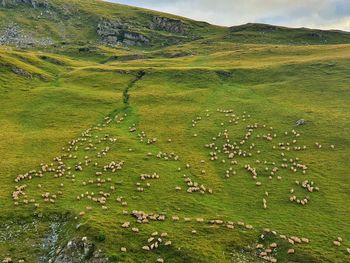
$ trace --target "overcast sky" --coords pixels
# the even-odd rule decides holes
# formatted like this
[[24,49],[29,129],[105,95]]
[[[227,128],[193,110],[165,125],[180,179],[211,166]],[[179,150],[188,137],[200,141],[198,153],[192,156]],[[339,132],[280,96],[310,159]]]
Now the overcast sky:
[[110,2],[114,2],[147,8],[162,11],[187,17],[197,20],[206,21],[214,24],[230,26],[242,24],[250,22],[256,22],[295,27],[306,27],[326,29],[340,29],[350,31],[350,0],[138,0],[107,0]]

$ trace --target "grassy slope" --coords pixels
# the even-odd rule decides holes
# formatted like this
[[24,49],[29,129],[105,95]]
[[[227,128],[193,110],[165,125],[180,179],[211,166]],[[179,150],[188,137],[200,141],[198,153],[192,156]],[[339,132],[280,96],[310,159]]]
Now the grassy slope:
[[[44,54],[65,63],[60,65],[41,59],[43,53],[34,51],[16,51],[0,48],[0,84],[1,94],[0,125],[1,181],[0,202],[3,213],[2,223],[11,220],[30,221],[34,211],[33,204],[14,206],[10,196],[16,184],[12,181],[16,175],[37,168],[41,162],[50,163],[53,157],[63,153],[61,148],[87,128],[102,123],[105,116],[128,114],[122,123],[115,122],[94,134],[100,136],[109,133],[118,139],[107,156],[101,159],[93,157],[96,153],[79,149],[77,153],[79,160],[83,160],[85,155],[92,157],[102,166],[112,161],[125,160],[125,167],[116,174],[103,175],[112,178],[112,183],[99,187],[95,185],[82,186],[82,182],[95,178],[96,167],[89,167],[78,173],[74,184],[69,177],[54,179],[52,174],[19,183],[27,184],[28,199],[35,198],[44,214],[68,212],[76,216],[89,205],[94,209],[70,224],[82,223],[83,227],[61,238],[66,241],[72,235],[87,236],[115,260],[126,262],[153,262],[160,256],[168,262],[237,262],[237,251],[244,249],[247,262],[253,262],[254,247],[263,229],[267,227],[289,236],[309,237],[311,244],[295,245],[296,255],[287,256],[286,250],[289,246],[276,238],[281,247],[277,254],[281,262],[347,262],[349,258],[344,248],[350,246],[349,218],[349,183],[347,157],[349,153],[349,83],[348,76],[350,45],[299,46],[238,44],[222,41],[223,43],[200,41],[143,53],[150,58],[133,61],[99,63],[109,57],[139,53],[139,51],[99,47],[98,52],[79,55],[69,50],[55,54]],[[273,127],[278,138],[269,143],[257,138],[251,138],[261,152],[259,156],[254,150],[251,158],[238,157],[237,175],[227,179],[224,175],[229,164],[208,161],[209,151],[203,146],[226,127],[229,131],[232,141],[240,140],[245,133],[246,124],[256,122]],[[272,150],[272,145],[293,139],[282,134],[293,129],[302,133],[297,145],[308,145],[308,150],[303,152],[286,152],[288,158],[298,157],[310,168],[306,175],[280,170],[281,180],[269,180],[263,170],[265,166],[255,164],[256,159],[281,162],[280,151]],[[39,246],[48,226],[44,221],[37,230],[5,242],[0,238],[0,256],[11,255],[15,259],[26,258],[27,262],[35,262],[41,252]],[[311,202],[304,207],[289,203],[289,189],[294,188],[298,197],[308,194],[293,182],[305,179],[313,180],[322,191],[310,194]],[[86,192],[108,191],[110,185],[117,187],[107,204],[109,209],[105,211],[87,199],[79,202],[75,200],[76,196]],[[121,215],[124,209],[166,213],[167,221],[138,225],[130,215]],[[254,225],[254,230],[248,231],[236,226],[235,230],[195,223],[197,217],[242,221]],[[141,249],[153,231],[167,232],[174,245],[149,252]],[[213,194],[186,193],[183,174],[213,190]],[[140,173],[154,173],[161,175],[159,180],[150,181],[151,187],[142,193],[135,191]],[[234,125],[230,124],[225,114],[217,113],[216,109],[233,109],[237,115],[250,114],[251,118]],[[157,137],[159,142],[152,146],[139,142],[136,134],[127,130],[134,123],[139,131],[144,130],[150,138]],[[147,74],[129,90],[130,98],[128,106],[123,105],[122,93],[142,68]],[[180,161],[168,161],[146,156],[149,151],[157,155],[158,151],[175,152],[180,156]],[[262,175],[260,189],[243,167],[247,163],[257,167]],[[57,192],[59,189],[64,193],[53,206],[44,202],[40,196],[43,192]],[[34,79],[26,79],[11,72],[12,65],[34,74]],[[187,52],[195,55],[176,59],[163,58],[163,53]],[[119,226],[126,221],[140,228],[140,233],[136,234]],[[192,218],[192,222],[172,222],[171,215]],[[293,125],[297,118],[305,118],[308,124],[298,129]],[[345,239],[340,249],[331,244],[338,235]],[[261,208],[265,190],[269,192],[267,211]],[[124,208],[114,200],[122,195],[129,204]],[[191,120],[199,116],[203,118],[195,128],[191,127]],[[95,239],[102,234],[107,238],[101,243]],[[315,141],[322,143],[323,149],[315,149]],[[259,129],[256,133],[267,134],[269,129]],[[120,253],[120,247],[128,247],[128,253]],[[74,166],[75,160],[66,160],[67,165]],[[183,191],[175,192],[175,186],[181,186]],[[201,175],[201,169],[206,169],[206,175]],[[198,230],[196,235],[190,234],[193,229]],[[190,169],[185,168],[186,163],[192,164]],[[331,144],[337,147],[333,150],[329,148]],[[0,233],[9,232],[1,228]],[[103,142],[99,149],[108,144]]]

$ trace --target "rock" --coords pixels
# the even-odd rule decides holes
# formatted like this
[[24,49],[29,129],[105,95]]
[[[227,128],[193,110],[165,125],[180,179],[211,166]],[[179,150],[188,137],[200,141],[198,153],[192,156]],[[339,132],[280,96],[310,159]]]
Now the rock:
[[42,6],[47,3],[46,1],[42,3],[37,0],[2,0],[2,6],[5,7],[12,5],[25,4],[30,5],[34,8],[36,8],[40,6]]
[[148,45],[150,42],[150,40],[146,37],[139,33],[132,32],[128,31],[130,32],[124,32],[124,38],[123,43],[127,45],[137,46]]
[[296,125],[298,126],[303,125],[305,124],[305,120],[303,119],[298,119],[300,120],[296,121]]
[[14,73],[25,78],[30,79],[32,78],[32,75],[28,72],[22,69],[15,66],[14,66],[11,68]]
[[115,45],[121,43],[132,46],[140,46],[149,45],[150,41],[149,39],[140,33],[134,32],[128,29],[128,26],[118,21],[101,20],[97,27],[97,32],[103,42],[111,45]]
[[78,263],[105,263],[109,262],[107,257],[106,257],[100,252],[102,251],[96,250],[95,244],[81,241],[71,240],[64,248],[59,251],[57,255],[54,256],[54,258],[50,259],[49,262],[58,263],[73,263],[71,262]]
[[25,4],[29,4],[34,8],[38,7],[37,6],[37,1],[35,0],[16,0],[16,2]]
[[117,43],[122,41],[123,32],[126,28],[119,21],[115,21],[103,20],[98,24],[97,29],[97,31],[98,35],[103,39],[101,40],[109,44],[117,44]]
[[20,28],[17,24],[13,23],[9,23],[0,33],[0,45],[14,45],[19,48],[26,48],[36,46],[42,47],[46,47],[51,45],[54,44],[53,40],[50,38],[35,38],[32,33],[28,32],[26,32]]
[[185,33],[186,30],[184,25],[182,21],[158,16],[154,16],[150,25],[150,29],[155,30],[162,30],[173,33],[177,33],[181,34]]

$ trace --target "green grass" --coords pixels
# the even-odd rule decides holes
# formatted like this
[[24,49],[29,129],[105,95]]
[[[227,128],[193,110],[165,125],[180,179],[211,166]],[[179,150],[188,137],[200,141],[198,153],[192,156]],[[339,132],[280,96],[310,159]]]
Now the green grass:
[[[350,122],[349,61],[350,44],[314,45],[285,45],[233,42],[222,36],[228,29],[204,26],[188,20],[192,26],[200,25],[198,33],[208,30],[203,39],[161,48],[147,48],[105,47],[90,42],[90,52],[77,52],[79,45],[75,43],[63,48],[43,50],[18,50],[8,47],[0,47],[0,209],[0,259],[10,255],[15,261],[25,257],[26,262],[38,262],[38,258],[47,252],[42,246],[43,240],[49,232],[51,222],[62,222],[58,243],[63,246],[70,240],[85,236],[115,262],[155,262],[160,256],[167,262],[262,262],[257,256],[256,244],[277,242],[279,247],[273,254],[281,262],[349,262],[350,256],[345,249],[350,246],[349,170]],[[53,173],[16,183],[16,176],[41,167],[41,163],[58,165],[53,159],[67,153],[68,142],[81,137],[82,132],[92,127],[91,136],[72,152],[78,159],[64,158],[63,162],[75,176],[74,181],[71,175],[55,178]],[[236,156],[237,165],[231,164],[226,154],[217,151],[218,161],[209,161],[211,150],[204,146],[214,142],[220,149],[224,142],[223,133],[226,128],[232,143],[241,141],[247,131],[246,125],[258,123],[259,127],[240,149],[252,153],[251,157]],[[74,1],[74,5],[84,9],[87,14],[107,15],[125,14],[125,19],[132,17],[147,18],[149,11],[119,6],[113,11],[112,5],[105,3]],[[166,232],[173,245],[150,251],[141,250],[154,231]],[[123,210],[166,214],[166,220],[140,224],[129,214],[123,216]],[[115,173],[105,172],[101,178],[112,180],[100,185],[87,183],[98,178],[94,174],[113,161],[124,161],[123,168]],[[288,160],[297,158],[309,168],[305,175],[299,171],[295,173],[280,167],[283,162],[282,151]],[[85,198],[77,202],[78,195],[94,192],[97,196],[100,191],[111,193],[104,211],[99,204]],[[187,193],[184,175],[212,190],[213,194]],[[295,138],[298,146],[307,145],[306,151],[283,150],[272,149],[281,142],[292,143]],[[279,237],[279,234],[309,238],[310,243],[291,245]],[[16,187],[24,184],[28,186],[17,207],[10,196]],[[291,187],[297,197],[310,196],[310,201],[305,207],[289,201]],[[314,182],[321,191],[310,193],[294,182],[307,180]],[[235,229],[210,225],[207,220],[218,219],[235,222]],[[40,194],[48,192],[52,193],[62,192],[53,205],[44,201]],[[244,167],[247,163],[257,168],[260,187]],[[169,153],[173,152],[180,158],[176,161],[156,158],[158,152]],[[76,163],[85,161],[85,155],[93,161],[80,172],[74,170]],[[280,169],[271,181],[265,167],[273,168],[272,161]],[[159,179],[140,181],[140,174],[159,174]],[[33,76],[29,78],[15,74],[12,67],[20,68]],[[265,241],[260,237],[266,227],[278,232],[277,236],[265,233]],[[96,154],[107,146],[111,148],[106,156],[98,158]],[[253,225],[252,231],[237,225],[238,220]],[[270,142],[263,140],[262,136],[269,133],[278,135]],[[301,118],[306,119],[306,126],[295,127],[295,121]],[[224,173],[231,166],[236,174],[227,179]],[[334,246],[333,241],[339,236],[344,239],[341,247]],[[183,57],[169,58],[169,53],[193,54]],[[108,141],[98,141],[106,135],[117,139],[115,143]],[[237,124],[229,121],[233,113],[240,118]],[[125,197],[126,207],[116,201],[117,197]],[[137,59],[114,59],[136,55],[143,55]],[[147,137],[141,142],[138,134],[143,130]],[[132,224],[127,230],[120,226],[127,221]],[[295,248],[295,255],[287,255],[288,248]],[[263,198],[267,198],[268,208],[263,210]],[[137,192],[137,182],[144,188],[144,192]],[[91,142],[97,149],[84,150]],[[139,227],[140,233],[133,233],[130,227]],[[149,145],[147,139],[157,138],[157,142]],[[205,223],[197,223],[195,218],[205,218]],[[25,199],[35,199],[34,203],[24,204]],[[300,138],[292,135],[292,129],[300,133]],[[182,220],[174,222],[171,216],[179,216]],[[229,115],[217,110],[233,110]],[[194,128],[191,122],[201,116]],[[112,118],[112,123],[106,124],[106,117]],[[315,145],[316,141],[323,145],[320,150]],[[137,130],[133,132],[128,131],[134,124]],[[183,217],[191,218],[191,222],[184,222]],[[126,247],[128,252],[120,252],[121,247]],[[176,192],[175,186],[180,186],[183,190]],[[257,146],[252,150],[248,147],[253,143]],[[29,23],[32,19],[21,17]],[[14,10],[0,14],[11,14]],[[140,72],[145,72],[141,79]]]

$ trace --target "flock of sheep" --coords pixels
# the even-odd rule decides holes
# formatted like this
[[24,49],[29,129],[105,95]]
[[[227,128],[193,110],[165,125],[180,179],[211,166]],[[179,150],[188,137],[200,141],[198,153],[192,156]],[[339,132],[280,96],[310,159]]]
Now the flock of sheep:
[[[106,117],[103,123],[92,127],[83,132],[79,137],[69,142],[67,146],[62,148],[63,154],[56,156],[50,164],[40,164],[39,168],[16,176],[15,180],[16,186],[12,194],[12,198],[15,206],[32,204],[35,209],[39,209],[42,204],[54,204],[64,195],[65,183],[59,183],[55,191],[47,191],[41,184],[37,184],[37,190],[40,194],[41,201],[29,196],[27,192],[29,181],[37,182],[40,178],[51,177],[58,179],[63,177],[73,184],[79,183],[75,179],[85,178],[81,183],[82,188],[87,185],[95,191],[83,191],[74,198],[77,202],[88,200],[106,210],[118,203],[123,207],[123,215],[135,217],[135,223],[140,224],[167,220],[165,214],[149,213],[134,210],[130,214],[127,209],[128,204],[123,196],[114,197],[117,192],[111,176],[124,168],[126,162],[122,160],[103,163],[104,159],[113,148],[118,139],[103,131],[106,127],[110,127],[113,123],[121,124],[127,116]],[[307,150],[310,146],[299,144],[301,133],[293,129],[280,134],[272,127],[268,127],[264,124],[254,123],[245,125],[245,131],[241,137],[233,139],[230,134],[229,127],[234,127],[240,123],[248,123],[251,116],[245,112],[241,115],[236,115],[232,109],[224,110],[218,109],[217,114],[224,115],[226,120],[218,125],[223,130],[212,137],[208,143],[204,145],[208,152],[208,161],[222,165],[225,169],[224,179],[228,180],[240,173],[247,173],[251,178],[253,184],[259,187],[271,180],[281,181],[285,179],[287,173],[300,173],[306,176],[309,167],[297,157],[287,157],[298,152]],[[233,222],[222,219],[210,219],[185,217],[182,222],[189,222],[193,221],[199,224],[206,223],[210,226],[224,227],[228,229],[238,229],[251,230],[254,226],[241,222]],[[296,197],[294,188],[290,189],[289,201],[301,205],[307,205],[310,201],[310,194],[320,190],[313,181],[306,179],[302,182],[296,181],[295,185],[306,192],[304,197]],[[145,245],[139,248],[149,252],[161,246],[172,246],[172,241],[168,239],[168,234],[155,232],[150,236]],[[187,188],[186,193],[213,194],[213,189],[197,182],[193,176],[183,175],[184,184]],[[271,234],[280,240],[284,240],[291,246],[286,253],[290,254],[295,253],[294,245],[311,242],[307,238],[291,237],[280,234],[273,230],[265,229],[261,239],[267,234]],[[260,243],[256,245],[257,255],[268,262],[277,262],[277,259],[273,256],[278,247],[278,241],[265,245]],[[157,173],[145,174],[138,174],[140,181],[136,183],[136,191],[144,192],[151,187],[151,181],[157,181],[160,177]],[[163,161],[171,161],[182,162],[180,156],[174,152],[159,152],[155,154],[148,152],[145,156]],[[141,131],[137,135],[141,143],[155,144],[160,140],[156,138],[147,138],[146,131]],[[191,126],[194,130],[205,118],[209,118],[213,114],[207,110],[204,117],[199,116],[192,120]],[[126,230],[130,228],[133,233],[139,232],[139,228],[126,220],[120,227]],[[263,191],[262,204],[263,209],[268,209],[268,202],[269,192]],[[262,154],[267,149],[272,152],[274,156],[278,156],[275,161],[266,160],[266,155]],[[95,206],[87,206],[76,218],[83,217],[92,210]],[[191,170],[191,164],[187,163],[176,170],[180,172],[184,169]],[[95,171],[88,180],[85,174],[89,167]],[[138,128],[134,124],[127,129],[133,134],[137,132]],[[333,243],[337,246],[342,246],[342,240],[339,236]],[[174,223],[181,221],[180,216],[174,215],[171,218]],[[173,191],[182,192],[182,186],[174,185]],[[199,172],[202,176],[206,176],[206,171],[203,167]],[[314,148],[319,149],[323,148],[321,144],[316,142]],[[122,246],[121,253],[127,253],[128,249]],[[194,235],[198,232],[194,228],[190,233]],[[9,257],[2,262],[12,262]],[[329,145],[329,149],[335,149],[335,145]],[[173,143],[172,139],[167,139],[167,143]],[[198,138],[198,131],[192,135]],[[200,164],[205,164],[206,160],[201,160]],[[165,262],[160,257],[157,262]],[[350,254],[350,247],[345,250]]]

